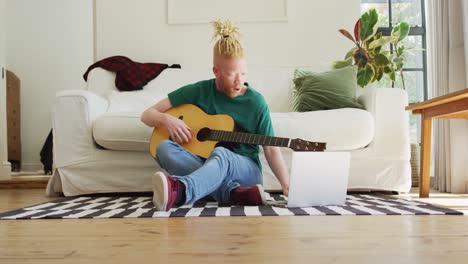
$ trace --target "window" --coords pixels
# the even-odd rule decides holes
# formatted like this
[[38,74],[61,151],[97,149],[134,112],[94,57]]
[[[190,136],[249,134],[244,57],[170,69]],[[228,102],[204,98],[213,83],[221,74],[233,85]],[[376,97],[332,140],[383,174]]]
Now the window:
[[[403,40],[404,47],[412,47],[413,49],[405,54],[405,67],[403,71],[405,85],[409,98],[409,104],[423,101],[427,99],[427,74],[426,41],[425,18],[424,0],[361,0],[361,12],[363,13],[374,7],[379,13],[380,17],[378,24],[379,26],[378,31],[382,31],[383,35],[390,35],[393,26],[402,21],[409,23],[411,28],[408,37]],[[420,143],[420,115],[410,115],[410,139],[412,143]],[[398,74],[395,83],[388,79],[383,80],[377,84],[382,87],[402,87],[402,80]]]

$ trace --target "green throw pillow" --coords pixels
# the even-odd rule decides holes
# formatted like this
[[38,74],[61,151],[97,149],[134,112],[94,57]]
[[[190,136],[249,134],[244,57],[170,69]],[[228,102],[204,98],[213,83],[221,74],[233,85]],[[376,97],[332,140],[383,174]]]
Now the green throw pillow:
[[357,108],[364,109],[363,105],[357,102],[356,97],[357,81],[356,77],[357,73],[357,68],[354,66],[351,66],[333,70],[326,72],[317,73],[296,69],[294,73],[294,84],[295,84],[293,96],[293,110],[300,112],[319,110],[324,110],[342,108]]

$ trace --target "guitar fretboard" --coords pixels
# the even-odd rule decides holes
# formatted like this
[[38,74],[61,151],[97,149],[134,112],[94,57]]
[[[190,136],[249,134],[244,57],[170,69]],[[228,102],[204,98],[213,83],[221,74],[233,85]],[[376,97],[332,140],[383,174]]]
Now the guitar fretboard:
[[246,133],[238,132],[234,132],[219,130],[215,130],[211,129],[211,132],[208,137],[209,140],[218,141],[230,142],[239,143],[250,144],[263,145],[283,147],[289,147],[289,143],[290,139],[286,138],[267,136],[255,134]]

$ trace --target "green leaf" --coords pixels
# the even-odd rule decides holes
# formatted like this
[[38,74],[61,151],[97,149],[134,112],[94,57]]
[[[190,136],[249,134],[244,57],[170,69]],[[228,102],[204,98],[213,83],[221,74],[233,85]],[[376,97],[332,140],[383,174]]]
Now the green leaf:
[[376,73],[374,79],[376,81],[380,81],[382,79],[383,75],[383,68],[381,67],[379,68],[377,68]]
[[401,63],[397,63],[396,66],[396,70],[400,71],[401,70],[402,70],[404,66],[403,62],[399,62]]
[[374,36],[377,30],[378,14],[376,10],[377,9],[371,9],[363,14],[362,13],[361,20],[361,40],[364,41],[373,36]]
[[370,64],[367,64],[366,67],[362,68],[359,69],[357,75],[357,82],[359,86],[364,87],[374,78],[375,72],[373,68]]
[[400,22],[399,24],[401,28],[400,31],[401,31],[400,35],[399,42],[401,41],[408,36],[408,35],[410,31],[410,27],[408,23],[404,22]]
[[412,47],[405,47],[405,50],[408,51],[425,51],[426,49],[414,47],[415,46],[410,46]]
[[392,38],[392,42],[397,43],[401,41],[409,34],[410,28],[409,24],[405,22],[401,22],[395,26],[392,30],[391,34]]
[[332,66],[335,69],[343,68],[349,66],[353,65],[352,64],[352,57],[349,57],[349,59],[339,61],[335,61]]
[[384,66],[390,63],[389,59],[384,55],[380,53],[381,54],[377,54],[374,58],[375,64],[378,66]]
[[391,51],[385,50],[381,51],[380,53],[388,57],[390,57],[392,54],[389,52]]
[[395,57],[393,60],[393,62],[396,68],[396,70],[401,70],[403,68],[404,64],[404,58],[402,57]]
[[383,46],[387,44],[391,41],[391,38],[386,37],[382,37],[382,38],[377,39],[373,41],[369,44],[369,49],[375,49],[375,48]]
[[374,51],[376,54],[381,53],[385,51],[383,51],[381,52],[382,46],[378,46],[380,47],[376,47],[374,50]]
[[353,48],[349,51],[346,53],[344,60],[348,60],[346,59],[352,58],[353,54],[358,48],[354,47],[356,48]]
[[391,71],[391,72],[386,74],[389,76],[392,81],[395,81],[395,71]]
[[399,46],[397,49],[397,53],[400,57],[402,55],[405,49],[405,47],[403,46]]

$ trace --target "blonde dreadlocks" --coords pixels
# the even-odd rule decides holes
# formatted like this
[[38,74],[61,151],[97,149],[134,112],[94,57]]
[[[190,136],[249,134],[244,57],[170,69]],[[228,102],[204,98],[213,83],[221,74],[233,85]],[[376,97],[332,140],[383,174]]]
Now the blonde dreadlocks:
[[219,19],[211,23],[214,27],[215,31],[212,41],[217,40],[214,46],[213,55],[215,63],[218,57],[226,58],[240,58],[244,57],[244,50],[240,42],[241,35],[238,28],[229,20],[223,21]]

